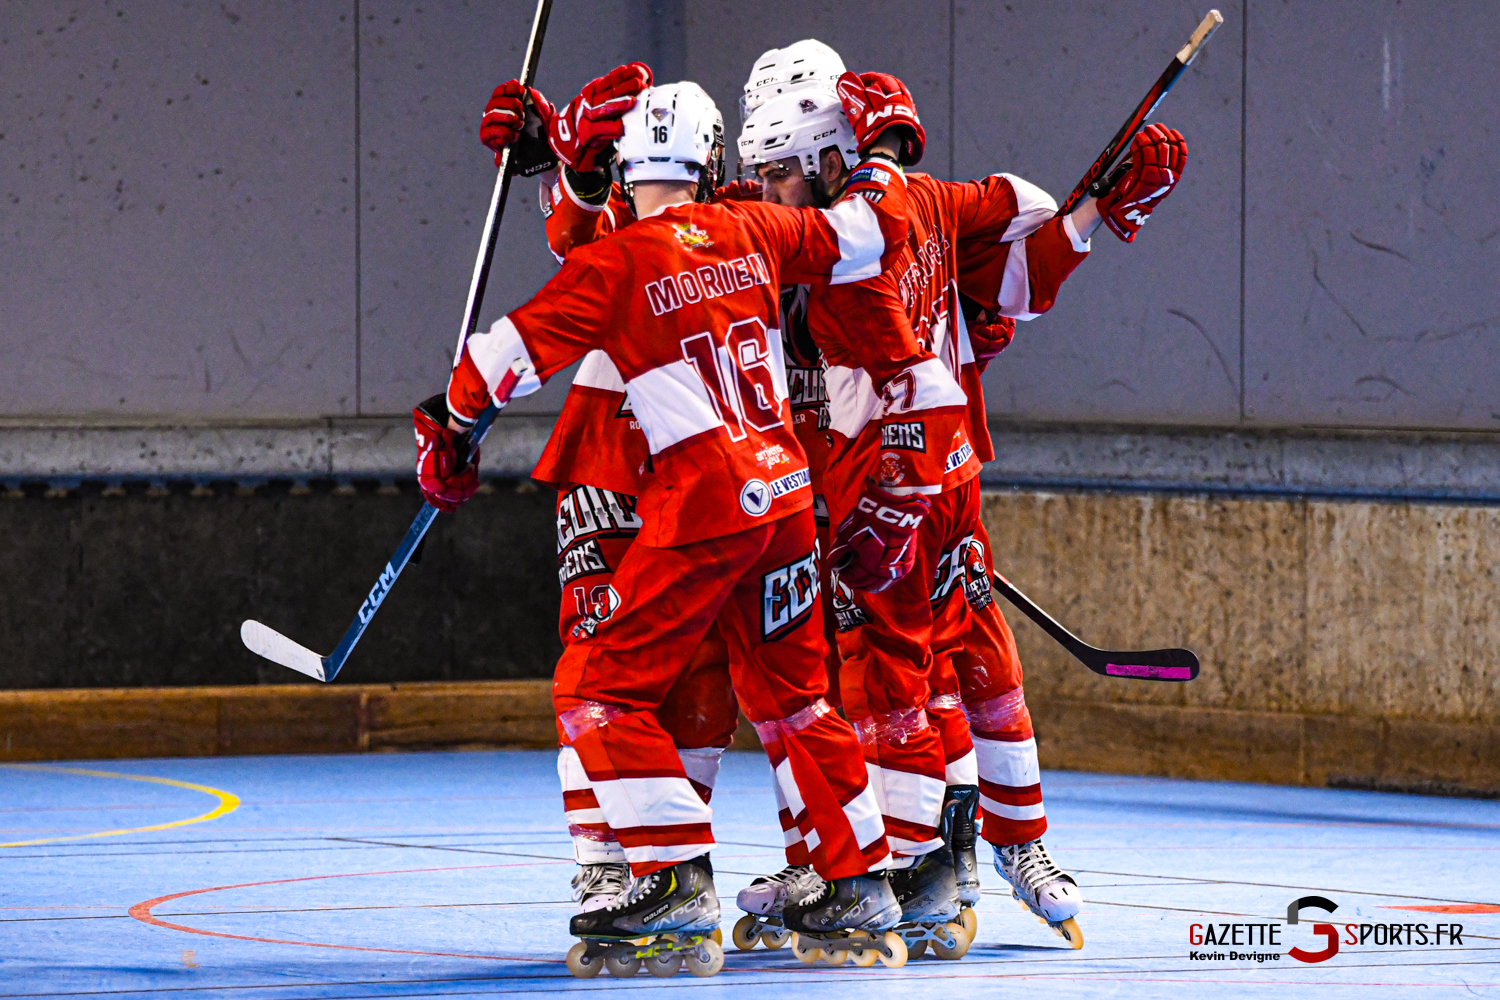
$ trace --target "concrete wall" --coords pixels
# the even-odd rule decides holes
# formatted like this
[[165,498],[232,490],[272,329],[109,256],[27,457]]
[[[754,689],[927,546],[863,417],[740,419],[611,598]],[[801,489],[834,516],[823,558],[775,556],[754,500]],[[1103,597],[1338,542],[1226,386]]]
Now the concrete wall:
[[[526,0],[479,4],[348,0],[318,4],[186,2],[167,5],[12,3],[0,8],[0,78],[9,110],[0,137],[0,251],[8,265],[0,303],[0,414],[20,418],[240,420],[399,413],[444,377],[493,171],[475,140],[478,112],[492,84],[517,71],[532,11]],[[1496,70],[1500,26],[1490,4],[1231,0],[1223,29],[1163,106],[1160,116],[1188,134],[1193,156],[1182,187],[1134,246],[1104,236],[1052,314],[1028,326],[988,378],[991,412],[1006,419],[1099,423],[1493,429],[1500,427],[1500,283],[1480,279],[1500,266]],[[835,44],[851,65],[895,70],[912,84],[930,134],[926,168],[946,177],[1009,169],[1064,194],[1203,12],[1182,2],[1039,4],[885,2],[745,4],[691,0],[558,2],[540,68],[543,88],[563,100],[588,78],[630,57],[654,60],[663,79],[686,74],[703,81],[735,126],[735,99],[750,60],[764,48],[812,34]],[[486,318],[522,300],[551,273],[529,184],[519,186],[509,211]],[[518,409],[553,413],[564,382]]]

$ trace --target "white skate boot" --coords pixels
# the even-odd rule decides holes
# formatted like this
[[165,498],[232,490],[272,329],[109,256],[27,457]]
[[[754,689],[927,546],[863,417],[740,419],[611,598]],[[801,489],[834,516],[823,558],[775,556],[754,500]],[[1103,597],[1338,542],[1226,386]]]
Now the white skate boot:
[[737,922],[732,933],[732,941],[739,950],[753,950],[758,939],[768,950],[784,946],[792,933],[784,928],[782,916],[787,903],[799,900],[819,889],[823,881],[810,866],[789,865],[778,873],[757,878],[737,895],[737,906],[747,914]]
[[1083,948],[1084,938],[1075,918],[1081,907],[1081,893],[1075,880],[1055,865],[1039,838],[1023,844],[1003,847],[994,846],[996,870],[1011,884],[1014,898],[1048,925],[1075,949]]
[[614,899],[629,886],[631,879],[630,867],[626,862],[582,864],[572,880],[573,896],[580,904],[579,912],[584,913],[608,906]]

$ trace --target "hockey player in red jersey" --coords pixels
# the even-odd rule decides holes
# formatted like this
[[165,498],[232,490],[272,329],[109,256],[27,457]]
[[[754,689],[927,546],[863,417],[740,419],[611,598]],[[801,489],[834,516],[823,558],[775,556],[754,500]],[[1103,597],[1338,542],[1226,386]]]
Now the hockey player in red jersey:
[[[640,534],[615,571],[605,602],[579,625],[581,635],[565,650],[554,681],[554,706],[632,867],[633,883],[610,907],[573,917],[573,932],[588,940],[634,938],[670,932],[692,938],[718,922],[706,852],[712,846],[711,811],[693,790],[657,714],[665,694],[714,621],[730,647],[736,695],[759,733],[828,893],[799,911],[797,928],[812,936],[853,927],[882,931],[900,911],[880,872],[890,855],[853,732],[822,700],[824,657],[808,469],[788,422],[783,358],[775,328],[780,283],[854,282],[881,272],[885,256],[904,239],[904,187],[899,175],[867,179],[827,210],[798,212],[756,203],[705,204],[723,134],[711,101],[693,84],[646,90],[626,117],[617,155],[641,222],[579,250],[532,300],[467,342],[445,396],[424,402],[415,415],[424,452],[419,478],[427,495],[451,504],[470,489],[455,461],[463,432],[485,405],[526,391],[591,350],[604,350],[617,369],[648,442],[652,470],[639,499]],[[875,939],[866,939],[893,965],[904,959],[904,948]]]
[[[606,354],[596,350],[584,357],[532,477],[557,490],[558,572],[562,592],[559,631],[564,647],[574,642],[583,620],[607,609],[613,575],[643,525],[635,510],[649,458],[646,439],[630,407],[623,380]],[[590,82],[560,115],[539,91],[511,80],[496,88],[482,117],[480,139],[497,154],[512,144],[531,170],[551,169],[540,190],[551,248],[561,262],[571,248],[612,229],[616,213],[630,213],[622,197],[614,206],[580,201],[563,176],[587,177],[569,166],[556,170],[562,153],[575,162],[597,153],[619,136],[620,120],[651,81],[650,69],[633,62]],[[727,646],[713,625],[664,699],[657,719],[674,742],[690,783],[706,803],[711,799],[723,750],[730,742],[739,717],[729,674]],[[629,884],[630,874],[623,847],[605,818],[585,769],[559,723],[559,778],[578,870],[572,883],[582,911],[604,907]],[[584,127],[591,133],[580,143],[577,116],[584,107],[594,115]]]
[[[830,460],[829,497],[834,522],[844,519],[832,557],[841,556],[844,533],[861,529],[857,500],[872,479],[890,492],[940,493],[918,536],[916,569],[885,592],[842,572],[834,609],[840,618],[845,708],[861,733],[873,775],[883,786],[882,801],[894,849],[917,860],[910,875],[892,874],[921,897],[940,876],[938,825],[946,812],[949,840],[959,849],[963,902],[977,902],[978,882],[971,851],[962,849],[977,797],[984,797],[984,835],[996,847],[996,864],[1021,900],[1056,928],[1070,921],[1079,904],[1076,883],[1053,865],[1039,839],[1045,828],[1035,750],[1012,636],[990,597],[988,541],[978,516],[977,459],[991,458],[974,348],[957,307],[957,268],[970,254],[976,258],[975,295],[992,307],[995,323],[984,328],[1004,339],[1012,318],[1030,319],[1049,308],[1063,279],[1081,262],[1103,206],[1112,219],[1142,218],[1169,192],[1176,176],[1160,172],[1132,184],[1129,178],[1100,205],[1090,200],[1068,217],[1056,217],[1056,205],[1041,190],[1006,174],[959,186],[918,174],[911,177],[909,253],[871,286],[894,282],[918,335],[965,388],[967,440],[935,441],[888,430],[893,403],[912,406],[914,395],[826,349],[835,446]],[[744,135],[770,199],[806,205],[850,175],[838,151],[804,146],[802,162],[786,157],[786,134],[805,127],[788,101],[747,118]],[[847,110],[863,140],[895,124],[907,126],[906,162],[920,158],[922,131],[904,87],[891,77],[846,75],[840,82]],[[881,288],[817,289],[812,301],[814,337],[844,328],[855,338],[859,323],[876,314]],[[907,450],[939,448],[949,459],[941,490],[909,474]],[[1075,922],[1059,931],[1081,943]],[[1181,137],[1162,133],[1169,147]]]

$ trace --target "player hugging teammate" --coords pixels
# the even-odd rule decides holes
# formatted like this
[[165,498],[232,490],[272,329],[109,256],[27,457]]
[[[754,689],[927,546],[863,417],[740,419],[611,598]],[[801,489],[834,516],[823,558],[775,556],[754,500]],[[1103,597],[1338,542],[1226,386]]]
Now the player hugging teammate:
[[563,798],[578,862],[572,974],[717,972],[723,961],[711,864],[711,791],[741,708],[755,726],[771,763],[789,864],[739,893],[738,947],[792,945],[801,961],[898,966],[927,950],[959,959],[976,935],[978,829],[1017,899],[1079,948],[1077,884],[1048,857],[1036,749],[1013,636],[990,595],[991,544],[979,515],[978,469],[991,455],[979,375],[1023,320],[1048,309],[1102,220],[1127,242],[1177,180],[1187,152],[1179,134],[1153,125],[1134,140],[1132,167],[1108,193],[1063,216],[1047,193],[1007,173],[960,185],[915,172],[926,138],[907,88],[887,74],[849,74],[833,49],[810,39],[760,57],[744,90],[739,156],[755,180],[724,185],[722,116],[695,83],[655,86],[645,65],[630,63],[591,83],[561,111],[514,80],[495,89],[480,136],[533,171],[556,166],[541,187],[548,242],[563,269],[527,303],[467,341],[446,391],[416,407],[420,483],[430,502],[450,510],[475,492],[478,463],[464,464],[465,434],[485,405],[529,392],[573,361],[583,360],[534,477],[556,488],[563,653],[553,680]]

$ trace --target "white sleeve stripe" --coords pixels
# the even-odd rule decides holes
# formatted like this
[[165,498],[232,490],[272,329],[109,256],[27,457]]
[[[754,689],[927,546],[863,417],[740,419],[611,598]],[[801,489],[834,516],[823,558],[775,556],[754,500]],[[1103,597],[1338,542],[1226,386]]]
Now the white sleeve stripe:
[[1082,237],[1078,232],[1071,213],[1064,217],[1062,225],[1071,242],[1074,251],[1078,253],[1088,253],[1091,249],[1091,241]]
[[1013,174],[1003,173],[998,175],[1010,184],[1016,200],[1017,213],[999,242],[1013,242],[1028,236],[1056,214],[1058,205],[1051,195],[1039,187]]
[[573,385],[600,389],[622,393],[626,391],[625,383],[617,368],[604,351],[595,350],[588,353],[583,360],[573,380]]
[[874,392],[870,376],[862,369],[830,365],[825,369],[825,386],[829,400],[830,429],[849,439],[856,437],[867,424],[878,417],[882,405],[880,396]]
[[831,283],[837,284],[854,282],[877,276],[882,270],[880,261],[885,249],[885,240],[873,209],[863,198],[851,195],[829,209],[821,210],[837,236],[840,258],[831,271]]
[[512,394],[512,398],[526,395],[537,390],[541,386],[535,372],[535,366],[517,329],[507,317],[503,317],[494,323],[489,331],[475,333],[466,340],[465,350],[484,379],[488,392],[493,393],[507,372],[515,369],[520,378]]
[[1020,240],[1010,244],[998,298],[1001,314],[1017,320],[1032,320],[1039,314],[1030,311],[1030,298],[1029,275],[1025,240]]
[[916,494],[935,495],[942,493],[942,485],[932,485],[930,486],[914,486],[910,487],[892,486],[881,486],[885,491],[898,496],[907,496]]

